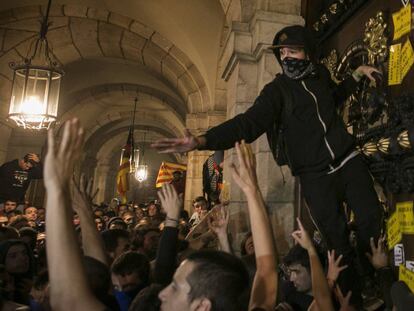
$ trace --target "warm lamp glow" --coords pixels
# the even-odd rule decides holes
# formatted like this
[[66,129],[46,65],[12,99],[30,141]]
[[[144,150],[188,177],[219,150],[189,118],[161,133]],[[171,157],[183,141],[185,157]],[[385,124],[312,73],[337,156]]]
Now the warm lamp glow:
[[139,165],[136,171],[135,172],[135,177],[138,182],[142,182],[146,180],[148,176],[148,169],[147,165]]

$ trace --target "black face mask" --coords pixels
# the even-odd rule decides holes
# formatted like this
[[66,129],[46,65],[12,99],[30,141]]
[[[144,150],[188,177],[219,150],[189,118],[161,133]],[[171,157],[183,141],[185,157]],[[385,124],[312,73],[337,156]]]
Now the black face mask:
[[309,76],[315,75],[316,73],[315,67],[311,61],[307,59],[300,59],[288,57],[287,57],[283,59],[282,64],[283,71],[285,75],[292,79],[299,80],[297,79],[302,79]]

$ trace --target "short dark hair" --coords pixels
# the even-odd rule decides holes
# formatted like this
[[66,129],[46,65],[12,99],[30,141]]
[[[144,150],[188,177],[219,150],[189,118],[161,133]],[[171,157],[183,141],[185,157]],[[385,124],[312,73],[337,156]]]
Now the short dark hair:
[[142,283],[146,285],[149,284],[150,269],[150,265],[149,261],[146,256],[140,253],[133,251],[127,251],[116,258],[111,267],[111,272],[114,274],[123,276],[128,274],[137,273]]
[[217,251],[200,251],[190,254],[186,259],[196,265],[191,273],[187,276],[187,280],[190,286],[189,300],[192,301],[203,296],[211,301],[213,311],[237,311],[246,309],[248,296],[249,282],[249,278],[248,273],[242,261],[238,258],[225,252]]
[[308,252],[302,247],[298,244],[297,244],[291,248],[286,256],[284,257],[283,262],[288,266],[295,264],[300,264],[304,267],[309,271],[310,271],[310,262]]
[[129,233],[127,230],[121,229],[109,229],[111,230],[106,230],[101,233],[104,242],[105,248],[107,252],[114,252],[118,244],[118,239],[120,238],[124,238],[129,239]]
[[153,284],[145,288],[140,291],[136,296],[129,307],[128,311],[160,311],[161,302],[158,297],[158,295],[163,288],[163,286],[159,284]]
[[207,207],[208,203],[207,199],[203,196],[199,196],[197,197],[193,200],[193,204],[197,203],[202,202],[206,204]]

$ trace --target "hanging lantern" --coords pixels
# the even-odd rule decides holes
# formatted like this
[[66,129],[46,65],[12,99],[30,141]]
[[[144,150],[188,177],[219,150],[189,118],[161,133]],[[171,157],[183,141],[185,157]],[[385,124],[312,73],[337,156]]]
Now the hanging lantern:
[[42,22],[39,37],[33,41],[25,58],[23,64],[10,63],[10,67],[14,70],[12,86],[12,90],[8,118],[15,121],[17,125],[26,129],[48,129],[52,123],[56,121],[58,109],[59,96],[61,79],[64,73],[57,66],[57,62],[52,60],[50,56],[49,45],[46,36],[49,24],[48,19],[51,4],[51,0],[49,0],[46,14]]
[[148,176],[148,166],[144,164],[140,165],[138,165],[137,170],[135,172],[135,177],[138,182],[142,182],[146,180]]
[[132,158],[130,164],[131,162],[131,166],[130,173],[134,173],[138,170],[139,164],[139,160],[140,156],[139,153],[139,149],[135,148],[133,152]]
[[138,164],[135,171],[135,177],[138,182],[142,182],[146,180],[148,176],[148,167],[145,163],[144,160],[145,148],[145,144],[146,132],[144,132],[143,142],[142,149],[142,155],[140,159],[141,163],[138,160],[137,164]]

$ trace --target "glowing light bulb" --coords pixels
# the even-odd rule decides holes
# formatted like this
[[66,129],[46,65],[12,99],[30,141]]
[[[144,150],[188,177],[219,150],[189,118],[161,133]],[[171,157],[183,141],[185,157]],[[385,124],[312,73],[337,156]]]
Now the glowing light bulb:
[[148,176],[148,172],[147,165],[139,165],[137,170],[135,172],[135,177],[138,182],[142,182],[146,180]]
[[40,122],[42,121],[44,117],[42,115],[45,113],[43,105],[39,98],[40,97],[33,95],[35,96],[28,96],[22,103],[20,109],[20,113],[22,113],[26,115],[26,121],[29,122]]

